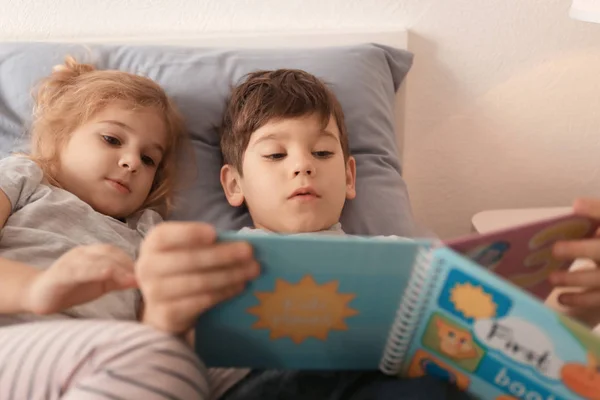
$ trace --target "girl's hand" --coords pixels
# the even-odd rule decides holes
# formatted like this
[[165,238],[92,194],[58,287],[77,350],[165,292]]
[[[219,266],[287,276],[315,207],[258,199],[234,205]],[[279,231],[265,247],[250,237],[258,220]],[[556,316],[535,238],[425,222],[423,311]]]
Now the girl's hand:
[[73,306],[89,302],[98,298],[111,291],[132,288],[137,286],[133,272],[134,268],[133,260],[122,250],[110,245],[100,244],[76,247],[66,253],[52,264],[49,268],[34,275],[24,291],[22,300],[24,309],[35,314],[50,314],[59,312]]
[[141,318],[143,322],[160,330],[176,334],[184,334],[192,328],[198,315],[217,304],[242,292],[247,282],[259,275],[259,264],[253,259],[251,246],[247,243],[216,243],[216,233],[213,227],[204,223],[182,222],[165,222],[153,229],[142,244],[140,254],[135,267],[137,279],[144,299],[144,308]]

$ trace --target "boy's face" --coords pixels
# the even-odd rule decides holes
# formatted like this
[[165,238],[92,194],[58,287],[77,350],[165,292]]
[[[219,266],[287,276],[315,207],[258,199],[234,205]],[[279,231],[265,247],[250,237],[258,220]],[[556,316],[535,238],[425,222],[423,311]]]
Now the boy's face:
[[324,130],[321,121],[315,114],[302,117],[270,121],[252,134],[242,162],[243,177],[232,165],[225,165],[221,172],[221,181],[229,202],[233,206],[241,206],[245,200],[256,228],[282,233],[316,232],[327,229],[338,222],[346,199],[355,198],[355,160],[351,157],[345,163],[339,136],[339,130],[334,118],[330,118]]

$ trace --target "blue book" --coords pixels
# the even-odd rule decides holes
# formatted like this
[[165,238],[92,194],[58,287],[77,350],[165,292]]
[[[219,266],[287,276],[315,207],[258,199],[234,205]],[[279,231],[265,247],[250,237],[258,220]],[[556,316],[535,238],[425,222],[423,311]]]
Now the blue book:
[[222,241],[248,241],[254,247],[256,256],[262,267],[261,276],[251,283],[243,294],[213,308],[198,319],[196,327],[196,351],[208,367],[238,367],[284,369],[380,370],[384,373],[401,377],[417,377],[426,374],[440,377],[479,397],[499,400],[520,399],[535,400],[600,399],[600,340],[585,326],[548,308],[534,295],[447,245],[437,241],[388,239],[350,236],[286,235],[226,232],[219,235]]

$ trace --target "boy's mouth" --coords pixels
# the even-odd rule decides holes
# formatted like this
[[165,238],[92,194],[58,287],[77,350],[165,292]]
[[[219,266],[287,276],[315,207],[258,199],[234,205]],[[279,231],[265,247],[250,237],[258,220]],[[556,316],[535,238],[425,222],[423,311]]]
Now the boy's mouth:
[[320,198],[320,195],[311,187],[303,187],[294,191],[289,197],[289,199],[296,198],[307,198],[305,199],[314,198]]

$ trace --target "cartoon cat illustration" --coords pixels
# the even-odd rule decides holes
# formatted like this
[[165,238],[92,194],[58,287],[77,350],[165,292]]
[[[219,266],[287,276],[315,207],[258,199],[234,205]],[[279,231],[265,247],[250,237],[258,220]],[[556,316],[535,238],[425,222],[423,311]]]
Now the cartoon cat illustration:
[[472,334],[466,330],[458,328],[449,324],[440,318],[436,318],[436,324],[439,342],[439,347],[442,353],[451,358],[456,359],[463,359],[474,358],[478,356],[477,352],[474,346]]

